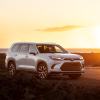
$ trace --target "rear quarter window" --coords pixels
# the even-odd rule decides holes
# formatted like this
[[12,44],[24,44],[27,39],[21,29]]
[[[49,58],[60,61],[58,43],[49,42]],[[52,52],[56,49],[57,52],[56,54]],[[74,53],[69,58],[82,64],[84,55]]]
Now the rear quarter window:
[[18,52],[20,47],[20,45],[18,44],[17,44],[13,45],[13,47],[11,49],[12,52]]
[[29,51],[29,45],[27,44],[22,44],[19,51],[21,53],[28,53]]

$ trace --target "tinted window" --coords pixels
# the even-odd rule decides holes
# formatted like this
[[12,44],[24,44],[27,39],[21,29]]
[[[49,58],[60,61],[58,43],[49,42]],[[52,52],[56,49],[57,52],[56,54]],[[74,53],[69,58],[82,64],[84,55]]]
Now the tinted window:
[[37,45],[37,49],[38,49],[40,53],[45,53],[44,48],[44,46],[42,45]]
[[29,51],[29,45],[27,44],[22,44],[20,48],[20,51],[18,52],[24,53],[28,53]]
[[57,46],[55,46],[55,51],[58,52],[62,52],[62,49]]
[[40,53],[65,53],[66,52],[62,47],[55,45],[43,45],[39,44],[41,45],[37,45],[37,47]]

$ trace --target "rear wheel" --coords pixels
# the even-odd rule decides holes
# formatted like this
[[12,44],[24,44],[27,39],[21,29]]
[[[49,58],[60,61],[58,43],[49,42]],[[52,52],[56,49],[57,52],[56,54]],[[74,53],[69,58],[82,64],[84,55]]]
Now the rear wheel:
[[37,70],[38,78],[42,80],[47,78],[48,74],[48,69],[45,63],[39,63],[37,67]]
[[13,77],[14,76],[16,71],[16,67],[14,62],[9,62],[8,67],[8,72],[9,76]]
[[72,79],[76,79],[80,78],[81,74],[71,74],[68,76]]

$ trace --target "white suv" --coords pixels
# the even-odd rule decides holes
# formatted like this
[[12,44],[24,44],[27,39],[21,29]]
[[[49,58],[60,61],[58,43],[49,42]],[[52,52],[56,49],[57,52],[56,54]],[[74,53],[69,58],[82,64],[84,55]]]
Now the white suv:
[[65,74],[69,75],[69,77],[73,78],[77,78],[81,76],[81,75],[84,71],[84,60],[82,56],[75,54],[71,54],[59,45],[55,44],[45,43],[32,43],[28,42],[24,43],[20,42],[21,43],[14,43],[9,50],[7,54],[5,62],[6,62],[6,68],[8,69],[9,75],[13,76],[16,72],[16,70],[23,70],[36,72],[38,76],[41,79],[45,79],[51,72],[51,74],[55,74],[60,73],[61,75],[65,75]]

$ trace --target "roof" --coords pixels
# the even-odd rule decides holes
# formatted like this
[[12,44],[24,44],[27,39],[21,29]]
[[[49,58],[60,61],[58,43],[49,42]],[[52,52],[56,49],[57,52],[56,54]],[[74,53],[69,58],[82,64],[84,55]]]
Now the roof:
[[44,44],[51,45],[58,45],[55,43],[50,43],[46,42],[42,43],[41,41],[41,43],[33,42],[16,42],[13,44],[24,44],[22,43],[27,44],[42,44],[46,45]]

